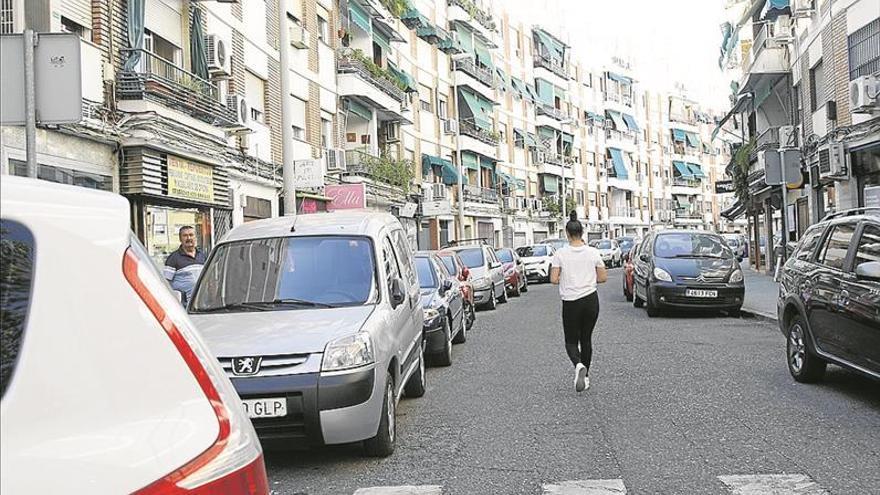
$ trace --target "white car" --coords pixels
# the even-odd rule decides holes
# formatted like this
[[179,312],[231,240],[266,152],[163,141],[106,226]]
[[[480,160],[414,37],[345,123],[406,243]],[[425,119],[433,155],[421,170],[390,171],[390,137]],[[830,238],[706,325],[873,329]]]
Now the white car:
[[617,241],[610,239],[604,239],[591,242],[591,245],[597,249],[603,261],[607,267],[618,267],[622,266],[622,251]]
[[192,494],[229,493],[268,494],[268,485],[261,447],[231,383],[198,335],[182,307],[138,241],[131,236],[129,203],[119,195],[5,175],[0,184],[0,291],[0,318],[3,328],[0,382],[0,493],[188,493]]
[[524,246],[516,249],[517,254],[523,263],[526,276],[529,280],[549,281],[551,264],[555,249],[552,245],[543,243],[530,246]]

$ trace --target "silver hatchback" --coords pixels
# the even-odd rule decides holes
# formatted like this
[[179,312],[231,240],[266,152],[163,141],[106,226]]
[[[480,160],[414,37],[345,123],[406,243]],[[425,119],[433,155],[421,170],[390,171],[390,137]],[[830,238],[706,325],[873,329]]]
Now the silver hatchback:
[[285,217],[248,223],[232,230],[212,252],[192,297],[188,312],[234,384],[264,446],[290,447],[363,441],[367,455],[388,456],[396,445],[396,406],[401,395],[419,397],[425,393],[425,361],[422,334],[423,312],[412,252],[400,222],[386,213],[337,213],[302,215],[295,220]]

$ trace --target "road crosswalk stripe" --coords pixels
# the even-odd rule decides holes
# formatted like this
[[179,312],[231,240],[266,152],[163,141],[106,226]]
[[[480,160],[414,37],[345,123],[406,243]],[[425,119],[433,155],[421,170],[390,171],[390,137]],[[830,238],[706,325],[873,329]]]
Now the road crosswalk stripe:
[[383,486],[377,487],[361,488],[355,491],[354,495],[441,495],[442,491],[442,487],[438,485],[422,485],[418,486]]
[[601,480],[592,480],[564,481],[552,484],[543,484],[543,495],[605,495],[626,494],[626,489],[623,480],[619,479],[605,479]]
[[740,475],[718,476],[719,480],[728,487],[733,495],[826,495],[830,494],[808,476],[800,474],[756,474],[754,475]]

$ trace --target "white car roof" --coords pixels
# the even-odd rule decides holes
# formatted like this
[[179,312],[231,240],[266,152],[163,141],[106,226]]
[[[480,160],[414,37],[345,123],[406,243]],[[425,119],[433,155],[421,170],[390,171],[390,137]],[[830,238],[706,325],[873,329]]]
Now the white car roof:
[[347,211],[307,214],[303,214],[292,217],[286,216],[250,222],[241,225],[233,229],[225,236],[221,242],[227,242],[254,239],[278,237],[328,235],[365,235],[371,237],[378,237],[384,228],[392,228],[400,225],[398,220],[388,213],[372,211],[354,210]]

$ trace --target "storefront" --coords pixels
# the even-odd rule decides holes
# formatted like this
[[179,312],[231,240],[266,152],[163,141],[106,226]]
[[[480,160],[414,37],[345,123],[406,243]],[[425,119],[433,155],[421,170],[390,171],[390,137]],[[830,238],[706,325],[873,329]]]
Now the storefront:
[[128,147],[123,149],[123,159],[120,169],[120,193],[131,201],[133,230],[146,247],[150,255],[159,265],[164,264],[165,258],[179,246],[178,232],[181,227],[192,226],[195,230],[198,244],[202,249],[210,250],[216,241],[232,227],[232,210],[230,206],[230,191],[228,174],[222,167],[147,147]]
[[868,145],[853,150],[851,157],[853,172],[857,180],[858,200],[858,206],[880,206],[880,142],[875,142]]

